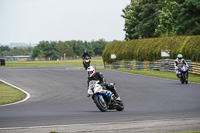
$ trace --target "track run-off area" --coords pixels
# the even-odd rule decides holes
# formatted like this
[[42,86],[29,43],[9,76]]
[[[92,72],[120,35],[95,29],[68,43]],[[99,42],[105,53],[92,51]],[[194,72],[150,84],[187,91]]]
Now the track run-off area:
[[[102,72],[108,83],[115,82],[117,90],[124,103],[125,109],[121,112],[114,110],[103,112],[99,111],[92,99],[87,97],[87,73],[85,70],[69,69],[65,66],[58,66],[54,67],[29,67],[7,68],[0,68],[0,79],[24,90],[30,94],[30,98],[23,102],[7,106],[0,106],[0,133],[15,132],[29,132],[37,130],[41,131],[49,132],[53,130],[57,131],[70,132],[91,131],[100,132],[101,130],[118,132],[133,129],[140,131],[139,129],[145,129],[145,126],[150,132],[150,128],[159,131],[171,131],[184,130],[189,125],[191,126],[186,129],[189,130],[200,130],[200,84],[193,83],[183,84],[176,80],[171,80],[138,75],[108,70],[96,70]],[[170,130],[173,126],[174,130]]]

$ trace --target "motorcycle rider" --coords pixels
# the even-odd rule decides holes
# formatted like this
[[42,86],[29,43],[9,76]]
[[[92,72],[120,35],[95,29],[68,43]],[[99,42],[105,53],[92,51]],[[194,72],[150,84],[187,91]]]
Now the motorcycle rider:
[[91,57],[87,51],[85,50],[82,56],[82,58],[83,60],[87,58],[87,57],[91,58]]
[[175,61],[174,65],[177,77],[179,78],[179,74],[178,65],[182,65],[185,64],[187,68],[188,66],[187,62],[185,62],[185,60],[183,58],[182,54],[178,54],[177,59]]
[[91,57],[87,51],[85,50],[83,55],[82,56],[83,64],[84,68],[85,66],[84,60],[87,59],[91,59]]
[[89,66],[87,70],[88,72],[88,77],[87,86],[89,86],[89,82],[92,80],[99,80],[99,84],[106,87],[106,89],[110,90],[115,96],[117,101],[118,100],[121,101],[121,99],[115,89],[113,85],[108,85],[106,82],[106,80],[101,72],[96,72],[96,70],[95,66],[90,66],[90,68]]

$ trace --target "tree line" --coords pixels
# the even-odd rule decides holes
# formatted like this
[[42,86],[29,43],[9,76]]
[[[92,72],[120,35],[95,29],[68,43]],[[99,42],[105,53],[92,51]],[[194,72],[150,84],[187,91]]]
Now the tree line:
[[35,47],[34,48],[32,54],[32,58],[43,58],[48,59],[55,60],[63,58],[74,58],[81,57],[83,54],[85,50],[92,56],[101,56],[104,49],[107,43],[104,39],[99,39],[101,40],[88,42],[86,41],[78,41],[74,40],[68,41],[57,41],[59,42],[51,41],[52,42],[46,41],[42,41]]
[[126,32],[125,36],[125,40],[139,39],[144,38],[150,38],[167,36],[182,35],[200,35],[200,1],[198,0],[131,0],[131,3],[124,8],[126,9],[123,9],[123,14],[122,16],[125,20],[125,26],[124,31]]
[[32,47],[14,47],[12,48],[8,46],[0,46],[0,57],[9,56],[24,55],[31,55],[32,52],[34,48]]
[[83,41],[78,41],[74,40],[68,41],[61,41],[55,42],[57,41],[41,41],[34,47],[17,47],[11,48],[7,46],[0,46],[0,57],[7,56],[26,55],[32,55],[30,56],[34,59],[37,58],[39,59],[54,60],[66,58],[74,58],[81,57],[85,50],[92,56],[101,56],[104,49],[108,42],[103,39],[99,39],[98,41],[89,41],[91,42]]

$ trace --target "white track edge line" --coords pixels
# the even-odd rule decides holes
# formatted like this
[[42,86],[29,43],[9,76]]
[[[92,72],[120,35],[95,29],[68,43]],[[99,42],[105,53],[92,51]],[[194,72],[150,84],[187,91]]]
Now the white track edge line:
[[19,90],[25,93],[26,95],[26,96],[23,100],[16,102],[3,105],[0,105],[0,107],[12,105],[24,102],[30,98],[30,94],[26,91],[16,86],[5,81],[1,79],[0,78],[0,82],[2,82],[6,84]]

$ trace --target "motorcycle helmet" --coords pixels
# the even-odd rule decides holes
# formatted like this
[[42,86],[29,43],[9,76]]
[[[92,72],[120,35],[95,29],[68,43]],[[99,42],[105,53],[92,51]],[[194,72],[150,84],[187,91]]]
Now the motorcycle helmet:
[[178,54],[178,59],[182,60],[180,59],[182,59],[182,54]]
[[95,75],[96,71],[96,70],[95,66],[89,66],[87,69],[88,75],[89,77],[93,77]]

